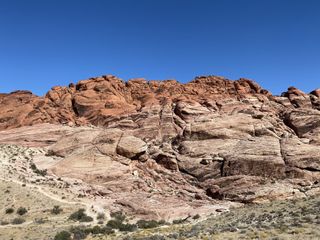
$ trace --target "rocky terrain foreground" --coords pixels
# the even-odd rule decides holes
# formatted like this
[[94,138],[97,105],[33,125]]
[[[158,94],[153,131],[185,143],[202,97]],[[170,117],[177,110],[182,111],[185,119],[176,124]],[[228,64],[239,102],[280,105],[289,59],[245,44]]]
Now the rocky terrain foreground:
[[[320,162],[320,88],[307,94],[291,86],[282,96],[274,96],[251,80],[245,79],[233,81],[217,76],[198,77],[185,85],[173,80],[161,81],[147,81],[143,79],[134,79],[126,82],[109,75],[81,81],[66,87],[54,87],[43,97],[38,97],[27,91],[19,91],[0,95],[0,189],[3,193],[0,202],[0,239],[55,239],[85,239],[201,239],[251,238],[269,239],[270,235],[260,232],[243,232],[245,227],[230,226],[224,222],[237,213],[244,217],[238,221],[257,222],[254,216],[249,219],[243,211],[235,208],[246,209],[253,204],[262,204],[264,211],[269,211],[271,204],[291,202],[292,208],[308,203],[314,206],[315,212],[307,216],[310,221],[304,220],[302,215],[296,219],[300,225],[309,224],[310,229],[319,224]],[[279,216],[271,211],[270,215],[258,218],[270,229],[272,219],[287,220],[289,215]],[[18,217],[14,212],[24,204],[27,212]],[[291,233],[281,231],[272,235],[292,238]],[[318,239],[320,234],[304,230],[311,239]],[[209,230],[204,232],[193,229],[191,237],[189,227]],[[222,224],[213,224],[214,219],[224,219]],[[79,209],[84,209],[75,217],[69,217]],[[140,230],[155,227],[157,232]],[[295,234],[309,240],[301,231]],[[17,218],[24,222],[16,224]],[[10,207],[13,213],[6,213]],[[59,214],[54,212],[60,208]]]

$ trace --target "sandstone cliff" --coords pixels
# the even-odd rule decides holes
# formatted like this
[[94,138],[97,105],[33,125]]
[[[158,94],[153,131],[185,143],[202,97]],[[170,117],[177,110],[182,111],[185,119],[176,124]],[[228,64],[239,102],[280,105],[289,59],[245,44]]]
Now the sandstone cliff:
[[[176,206],[172,199],[184,199],[186,204],[196,199],[201,206],[201,201],[228,200],[239,202],[256,202],[282,198],[310,195],[319,192],[320,170],[320,90],[314,90],[309,95],[291,86],[282,96],[274,96],[251,80],[243,79],[233,81],[214,76],[198,77],[185,85],[173,80],[161,81],[147,81],[143,79],[135,79],[125,82],[113,76],[103,76],[78,82],[67,87],[54,87],[43,97],[38,97],[27,91],[20,91],[0,95],[0,123],[1,135],[0,142],[27,145],[48,146],[48,154],[62,159],[50,167],[50,171],[58,176],[74,177],[89,183],[104,186],[98,193],[107,196],[112,193],[118,204],[145,213],[152,210],[154,205],[166,203],[166,207],[176,208],[180,204],[185,209],[189,208],[180,203]],[[43,123],[66,125],[64,130],[40,131],[41,127],[51,129]],[[148,200],[147,194],[153,191],[158,194],[157,203]],[[37,125],[38,133],[36,137],[28,127],[23,126]],[[96,126],[90,128],[76,126]],[[120,200],[124,198],[124,193],[128,201]],[[138,205],[142,199],[145,204]]]

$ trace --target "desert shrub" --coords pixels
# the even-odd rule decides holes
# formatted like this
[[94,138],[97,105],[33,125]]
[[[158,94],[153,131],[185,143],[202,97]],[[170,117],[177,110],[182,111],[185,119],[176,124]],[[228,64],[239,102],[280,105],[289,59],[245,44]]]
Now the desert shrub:
[[122,212],[114,212],[109,215],[113,218],[115,218],[110,220],[109,220],[107,224],[107,226],[113,229],[119,229],[121,228],[126,217],[125,216]]
[[107,226],[113,229],[119,229],[120,227],[123,223],[123,222],[116,219],[112,219],[108,221]]
[[5,226],[3,225],[8,225],[10,223],[7,221],[0,221],[0,225]]
[[126,216],[120,211],[116,212],[112,212],[110,215],[111,217],[115,219],[121,221],[119,222],[123,222],[125,220]]
[[22,207],[19,207],[17,210],[17,214],[21,215],[21,216],[27,213],[28,212],[26,208]]
[[76,240],[81,240],[86,238],[89,233],[86,231],[86,227],[84,226],[78,226],[76,227],[72,227],[70,230],[70,231],[73,235],[73,239]]
[[200,218],[200,215],[198,214],[195,215],[191,218],[195,220]]
[[43,224],[47,221],[45,219],[41,218],[38,218],[34,219],[34,222],[38,224]]
[[172,233],[170,234],[166,237],[173,239],[179,239],[179,234],[177,233]]
[[43,176],[47,175],[47,169],[42,170],[38,169],[34,163],[32,163],[31,162],[30,167],[34,173],[38,174],[39,175]]
[[97,218],[99,220],[104,220],[105,218],[105,214],[103,213],[98,213]]
[[155,228],[160,226],[166,223],[163,221],[150,220],[150,221],[143,220],[139,220],[137,223],[137,226],[140,228],[146,229],[151,228]]
[[131,231],[135,231],[137,229],[137,225],[135,224],[128,224],[128,223],[126,224],[121,221],[122,220],[117,219],[113,219],[108,221],[107,226],[108,227],[112,229],[118,229],[120,231],[126,231],[130,232]]
[[198,228],[194,226],[191,226],[193,227],[189,230],[182,232],[180,232],[178,240],[179,239],[189,239],[193,238],[197,239],[199,238],[194,238],[198,236],[200,231],[199,228]]
[[141,238],[138,239],[142,240],[163,240],[168,239],[164,236],[160,235],[156,234],[156,235],[148,236]]
[[176,219],[178,220],[173,220],[172,224],[181,224],[185,222],[185,220],[183,219]]
[[80,209],[70,215],[69,218],[71,220],[82,222],[89,222],[93,221],[93,218],[87,215],[86,216],[85,209]]
[[60,214],[63,210],[64,209],[60,208],[60,206],[56,205],[56,207],[55,205],[51,211],[51,213],[56,215]]
[[89,229],[90,233],[94,235],[95,234],[110,234],[114,233],[114,230],[111,228],[107,226],[103,227],[97,226],[95,226]]
[[25,219],[21,218],[14,218],[11,223],[15,225],[21,224],[25,222]]
[[135,224],[128,224],[130,223],[124,224],[123,223],[119,226],[118,230],[119,228],[119,231],[131,232],[137,230],[137,225]]
[[88,228],[84,226],[80,226],[78,227],[74,227],[70,229],[70,231],[73,235],[73,239],[75,240],[79,240],[84,239],[90,234],[94,235],[98,234],[102,234],[106,235],[114,233],[114,230],[111,228],[107,226],[102,227],[98,226],[95,226],[91,228],[89,226]]
[[5,211],[6,214],[12,214],[14,211],[14,209],[12,208],[7,208]]
[[92,222],[93,220],[93,218],[89,216],[87,216],[87,215],[83,217],[78,221],[83,222]]
[[60,232],[59,232],[55,235],[54,240],[71,240],[71,234],[67,231],[62,231]]

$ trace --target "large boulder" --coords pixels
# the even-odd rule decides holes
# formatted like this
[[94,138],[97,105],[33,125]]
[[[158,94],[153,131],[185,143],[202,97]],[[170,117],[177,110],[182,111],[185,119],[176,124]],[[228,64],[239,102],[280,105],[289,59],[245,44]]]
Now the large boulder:
[[136,158],[146,152],[147,148],[147,144],[142,140],[138,138],[133,136],[129,136],[125,135],[126,136],[122,136],[117,146],[116,151],[118,154],[131,159],[134,158]]

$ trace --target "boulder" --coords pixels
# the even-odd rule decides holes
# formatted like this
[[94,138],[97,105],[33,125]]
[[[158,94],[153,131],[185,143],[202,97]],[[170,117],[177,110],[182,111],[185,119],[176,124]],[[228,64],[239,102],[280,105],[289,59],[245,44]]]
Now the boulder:
[[116,150],[117,154],[118,154],[131,159],[136,158],[138,158],[140,154],[141,155],[146,152],[147,148],[147,144],[142,140],[136,137],[132,136],[124,135],[126,136],[122,136],[117,146]]

